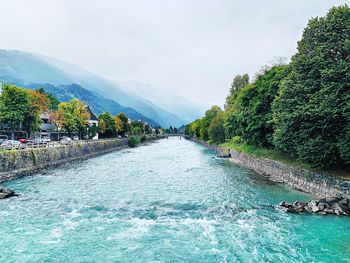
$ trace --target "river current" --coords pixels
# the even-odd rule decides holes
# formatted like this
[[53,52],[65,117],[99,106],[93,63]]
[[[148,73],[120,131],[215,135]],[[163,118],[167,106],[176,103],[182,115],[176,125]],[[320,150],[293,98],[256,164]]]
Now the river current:
[[350,262],[350,218],[342,217],[286,214],[274,208],[281,201],[308,200],[312,197],[279,184],[274,184],[250,170],[215,157],[215,153],[190,141],[173,138],[132,149],[127,149],[52,170],[45,173],[9,182],[4,185],[20,193],[19,197],[0,201],[0,262]]

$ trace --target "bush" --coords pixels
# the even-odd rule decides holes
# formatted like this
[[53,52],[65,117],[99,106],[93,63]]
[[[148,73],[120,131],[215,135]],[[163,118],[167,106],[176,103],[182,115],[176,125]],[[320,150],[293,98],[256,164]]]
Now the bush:
[[147,136],[145,135],[144,135],[140,138],[140,142],[143,143],[147,140]]
[[132,148],[137,146],[138,145],[140,141],[139,140],[136,136],[131,136],[128,140],[128,146]]

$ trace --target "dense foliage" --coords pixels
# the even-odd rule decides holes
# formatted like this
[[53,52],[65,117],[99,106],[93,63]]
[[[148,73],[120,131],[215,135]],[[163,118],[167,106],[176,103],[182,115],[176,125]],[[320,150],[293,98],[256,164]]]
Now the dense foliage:
[[39,129],[41,123],[40,114],[47,110],[49,106],[49,100],[47,96],[36,91],[28,90],[17,87],[12,85],[4,84],[2,87],[2,92],[0,96],[0,122],[2,126],[7,125],[9,129],[14,130],[25,130],[29,132],[35,131]]
[[78,133],[85,138],[94,138],[98,132],[103,137],[108,138],[130,134],[142,135],[155,133],[160,134],[159,129],[155,129],[149,124],[138,120],[133,122],[122,112],[114,116],[107,112],[102,113],[98,117],[99,124],[89,123],[91,117],[86,103],[76,99],[72,99],[67,102],[61,102],[52,94],[48,92],[43,88],[35,90],[30,90],[17,87],[13,85],[5,84],[1,87],[0,100],[0,128],[10,131],[23,131],[28,132],[28,135],[34,135],[31,133],[40,131],[42,122],[41,115],[45,112],[45,117],[49,118],[52,123],[56,125],[56,131],[71,133]]
[[85,131],[87,124],[87,122],[90,116],[86,108],[85,104],[76,99],[74,99],[69,102],[63,102],[58,105],[58,109],[55,115],[55,122],[58,127],[62,130],[70,133],[74,132]]
[[242,143],[257,147],[272,148],[315,167],[329,167],[337,165],[350,165],[350,8],[346,5],[332,8],[325,17],[311,19],[308,24],[298,45],[298,50],[288,65],[277,64],[266,68],[256,76],[250,84],[248,74],[236,76],[233,81],[225,105],[224,113],[216,106],[209,110],[202,119],[197,120],[188,125],[185,130],[186,134],[199,138],[219,143],[226,139],[238,140]]
[[347,5],[330,10],[326,17],[311,19],[298,45],[298,51],[290,64],[290,72],[281,86],[279,95],[274,104],[274,118],[276,126],[274,140],[276,147],[292,154],[302,161],[320,166],[341,164],[343,162],[350,163],[349,155],[350,147],[349,141],[350,89],[350,10]]

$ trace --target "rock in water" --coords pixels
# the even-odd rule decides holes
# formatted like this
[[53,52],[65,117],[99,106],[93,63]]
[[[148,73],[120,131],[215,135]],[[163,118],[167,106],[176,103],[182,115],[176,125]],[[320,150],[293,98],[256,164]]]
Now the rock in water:
[[279,203],[278,208],[285,212],[295,213],[298,212],[302,212],[315,213],[324,215],[328,214],[345,215],[350,215],[350,210],[349,206],[350,204],[350,200],[345,198],[333,197],[335,198],[331,198],[316,200],[312,200],[308,202],[302,202],[296,201],[292,204],[288,204],[288,203],[283,201]]
[[18,196],[18,194],[16,194],[13,190],[9,189],[1,188],[0,191],[0,199],[3,199],[8,198],[14,196]]

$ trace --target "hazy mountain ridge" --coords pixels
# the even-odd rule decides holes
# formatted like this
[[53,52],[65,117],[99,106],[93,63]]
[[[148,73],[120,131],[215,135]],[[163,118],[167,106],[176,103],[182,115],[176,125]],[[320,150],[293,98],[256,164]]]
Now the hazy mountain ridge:
[[192,101],[182,96],[180,96],[169,91],[157,88],[151,85],[143,83],[136,81],[117,81],[117,83],[123,90],[127,91],[131,94],[144,100],[149,101],[153,105],[157,105],[167,111],[172,112],[178,116],[187,123],[192,121],[195,119],[200,118],[208,107],[208,105],[202,105],[198,103]]
[[176,126],[180,126],[186,122],[173,113],[166,110],[145,100],[140,97],[133,94],[128,94],[128,90],[123,89],[113,82],[102,78],[94,73],[81,68],[73,64],[62,61],[38,54],[34,54],[35,56],[56,67],[70,76],[75,79],[75,82],[83,87],[93,91],[98,92],[105,97],[115,100],[122,105],[131,107],[141,113],[145,116],[152,119],[157,122],[163,127],[167,127],[171,125]]
[[[143,118],[147,118],[164,127],[168,127],[171,125],[177,127],[182,125],[194,119],[193,115],[184,118],[184,113],[179,117],[174,110],[175,106],[172,108],[168,106],[165,110],[162,106],[169,104],[169,102],[161,103],[161,99],[155,100],[148,100],[149,96],[148,91],[123,88],[116,84],[78,66],[42,55],[34,53],[29,53],[20,51],[4,50],[0,50],[0,81],[12,83],[22,83],[22,86],[28,86],[48,83],[54,86],[68,86],[74,83],[78,85],[82,88],[88,90],[98,97],[94,100],[95,108],[106,108],[106,106],[96,105],[104,99],[110,101],[114,101],[119,105],[118,109],[122,107],[130,112],[135,111],[133,115],[136,116],[137,111]],[[159,89],[157,94],[162,93]],[[167,96],[163,96],[165,101]],[[59,95],[58,91],[54,93]],[[107,105],[112,105],[112,102]]]
[[154,126],[159,126],[159,124],[151,119],[146,117],[138,112],[132,108],[123,106],[116,102],[112,100],[106,99],[92,92],[87,90],[76,84],[55,86],[50,84],[36,84],[22,85],[19,83],[13,83],[20,86],[25,87],[32,89],[43,88],[47,91],[53,94],[61,101],[67,102],[74,98],[78,98],[79,100],[87,102],[91,107],[95,114],[99,114],[103,112],[109,112],[113,115],[123,112],[132,120],[137,120],[139,119],[143,121],[151,124]]

